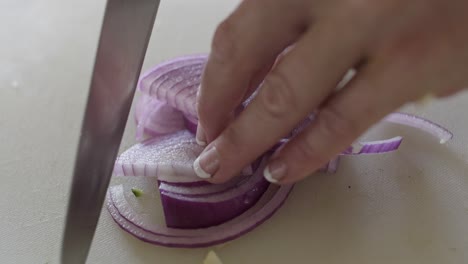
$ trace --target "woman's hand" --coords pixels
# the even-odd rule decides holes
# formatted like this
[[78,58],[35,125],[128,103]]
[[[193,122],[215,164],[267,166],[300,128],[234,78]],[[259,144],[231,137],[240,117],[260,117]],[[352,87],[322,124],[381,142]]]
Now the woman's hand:
[[[468,0],[416,0],[412,1],[394,0],[245,0],[216,30],[209,59],[205,69],[199,97],[198,111],[200,122],[197,140],[208,145],[204,152],[194,164],[198,175],[212,182],[224,182],[235,175],[289,132],[310,113],[317,110],[317,117],[314,123],[276,152],[265,169],[265,175],[268,180],[279,183],[291,183],[306,177],[347,147],[371,126],[390,112],[409,102],[417,100],[427,95],[444,96],[453,93],[468,85]],[[234,110],[261,84],[260,90],[249,106],[234,119]],[[337,92],[335,87],[350,68],[355,68],[358,74]]]

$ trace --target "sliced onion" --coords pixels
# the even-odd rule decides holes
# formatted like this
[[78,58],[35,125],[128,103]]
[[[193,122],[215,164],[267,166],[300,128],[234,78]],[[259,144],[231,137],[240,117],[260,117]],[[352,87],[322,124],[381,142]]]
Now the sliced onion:
[[147,94],[148,94],[159,100],[163,101],[186,114],[196,116],[196,110],[195,106],[196,98],[196,93],[201,81],[201,75],[207,56],[195,56],[197,57],[188,59],[184,62],[179,60],[170,61],[160,67],[157,67],[147,72],[140,82],[140,90]]
[[211,194],[217,194],[228,190],[240,186],[250,179],[254,171],[256,171],[260,165],[261,159],[259,159],[253,163],[242,170],[241,174],[237,177],[234,177],[230,180],[224,183],[220,184],[216,184],[206,183],[202,185],[198,184],[197,186],[185,184],[176,183],[172,182],[159,182],[159,190],[164,192],[178,194],[186,196],[191,197],[203,196]]
[[[207,56],[197,55],[184,57],[168,61],[150,70],[140,79],[139,90],[152,99],[145,98],[141,99],[141,105],[137,105],[136,118],[139,126],[137,130],[138,135],[147,134],[152,135],[151,131],[157,131],[158,136],[134,146],[118,157],[113,174],[119,175],[134,176],[140,175],[157,177],[167,227],[155,224],[150,215],[136,212],[125,197],[122,186],[115,186],[110,188],[107,199],[107,206],[114,220],[125,230],[143,241],[171,247],[203,247],[225,242],[246,233],[270,217],[282,205],[293,185],[279,187],[271,185],[263,178],[262,168],[266,161],[266,156],[298,134],[314,120],[314,114],[308,117],[263,156],[263,164],[259,168],[257,162],[244,169],[242,176],[223,184],[217,185],[204,182],[194,174],[192,163],[203,149],[195,143],[194,135],[198,121],[196,110],[196,95],[201,79],[201,75]],[[320,171],[328,173],[336,172],[341,155],[354,155],[384,153],[397,150],[403,140],[400,136],[390,139],[355,143],[325,166]],[[444,128],[428,120],[412,115],[400,113],[392,113],[383,120],[419,128],[436,136],[444,143],[452,138],[452,134]],[[159,136],[162,131],[172,131],[184,127],[188,129],[165,136]],[[255,93],[235,111],[240,112],[255,95]]]
[[402,142],[403,138],[399,136],[384,140],[373,141],[365,142],[358,142],[353,144],[353,145],[339,155],[351,155],[370,154],[385,153],[397,150]]
[[235,177],[225,183],[219,184],[207,184],[199,186],[182,185],[175,184],[168,182],[160,182],[159,186],[159,190],[168,193],[172,193],[186,196],[190,197],[194,197],[208,195],[217,194],[240,185],[252,175],[242,175],[244,176]]
[[325,173],[329,173],[332,174],[337,172],[335,171],[337,171],[340,159],[339,155],[338,157],[336,157],[331,160],[324,166],[320,169],[319,168],[319,172]]
[[193,163],[196,158],[202,152],[203,148],[196,143],[193,134],[184,130],[171,134],[152,138],[135,145],[124,152],[117,158],[114,168],[114,175],[119,176],[136,176],[157,177],[160,181],[192,183],[202,181],[195,173],[193,169]]
[[424,118],[409,114],[405,113],[393,113],[385,117],[384,120],[390,122],[404,125],[420,129],[433,135],[439,139],[440,144],[443,144],[452,139],[453,135],[452,133],[442,126]]
[[123,229],[137,238],[148,243],[170,247],[180,247],[189,248],[206,247],[227,242],[243,235],[261,224],[268,219],[279,209],[286,199],[293,186],[287,185],[279,187],[271,185],[258,202],[252,207],[237,217],[229,221],[219,225],[206,228],[196,229],[179,229],[169,228],[155,224],[152,218],[142,214],[136,213],[124,197],[123,192],[123,186],[111,186],[107,197],[106,204],[109,211],[115,222]]
[[[145,72],[140,79],[138,85],[139,90],[144,93],[149,95],[153,95],[154,93],[153,89],[166,79],[166,75],[179,69],[185,66],[203,65],[207,59],[207,55],[191,55],[169,60],[157,65],[153,68]],[[185,76],[181,75],[178,79],[185,79]]]
[[190,120],[189,118],[185,117],[184,118],[185,123],[184,121],[184,123],[187,130],[194,134],[196,134],[197,128],[197,123]]
[[168,105],[165,103],[147,96],[142,95],[137,103],[135,114],[137,124],[136,137],[137,141],[143,141],[146,134],[152,137],[168,134],[185,129],[185,122],[184,117],[181,112]]
[[[220,224],[237,216],[254,205],[265,191],[269,185],[263,176],[263,169],[261,166],[252,177],[249,177],[239,185],[227,189],[223,192],[213,193],[208,195],[198,196],[191,196],[165,191],[160,189],[160,194],[167,226],[177,228],[198,228],[207,227]],[[266,165],[266,158],[264,162]]]
[[[134,176],[157,177],[159,181],[166,182],[174,184],[190,186],[210,185],[195,174],[193,167],[193,163],[198,156],[203,151],[203,147],[198,145],[193,134],[186,130],[182,130],[166,135],[155,136],[133,146],[125,151],[117,157],[114,167],[113,176]],[[253,171],[251,166],[248,166],[241,171],[240,176],[251,175]],[[258,161],[252,165],[258,166]]]

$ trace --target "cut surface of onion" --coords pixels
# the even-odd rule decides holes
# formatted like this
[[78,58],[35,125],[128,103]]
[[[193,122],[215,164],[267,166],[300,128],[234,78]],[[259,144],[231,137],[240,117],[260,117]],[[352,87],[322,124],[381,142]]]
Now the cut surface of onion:
[[[114,176],[134,176],[157,177],[160,182],[165,182],[174,184],[190,186],[211,185],[196,175],[193,168],[193,163],[202,151],[204,147],[197,145],[194,134],[186,130],[181,130],[170,134],[155,136],[131,147],[118,156],[115,163],[113,173]],[[239,175],[248,175],[252,174],[252,170],[251,166],[247,166]],[[254,161],[253,165],[257,164]]]
[[195,175],[193,168],[193,163],[196,158],[202,152],[203,148],[196,143],[193,134],[185,130],[169,134],[152,138],[133,146],[117,157],[114,168],[114,175],[119,176],[135,176],[158,177],[159,181],[178,182],[198,182],[203,180]]
[[279,209],[286,199],[292,188],[292,185],[278,186],[271,185],[265,193],[257,203],[247,211],[235,218],[222,224],[215,226],[197,229],[175,229],[155,224],[150,215],[136,213],[124,197],[122,185],[111,187],[107,196],[106,205],[114,221],[123,229],[140,240],[150,243],[170,247],[178,247],[189,248],[206,247],[223,243],[239,237],[253,229],[268,219]]

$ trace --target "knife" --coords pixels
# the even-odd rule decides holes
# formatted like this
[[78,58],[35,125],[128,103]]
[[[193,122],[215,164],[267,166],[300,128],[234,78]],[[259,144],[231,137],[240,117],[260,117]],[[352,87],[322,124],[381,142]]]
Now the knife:
[[61,263],[85,263],[96,228],[113,169],[114,164],[120,145],[143,62],[159,5],[160,0],[107,0],[95,61],[87,103],[84,115],[75,163],[63,238],[61,256]]

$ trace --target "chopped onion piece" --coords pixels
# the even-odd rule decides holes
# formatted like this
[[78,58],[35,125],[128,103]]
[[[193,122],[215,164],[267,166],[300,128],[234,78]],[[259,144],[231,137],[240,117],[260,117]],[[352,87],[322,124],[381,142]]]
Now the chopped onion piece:
[[198,182],[203,180],[195,175],[193,168],[193,163],[196,158],[202,152],[203,148],[196,143],[193,134],[185,130],[171,134],[152,138],[135,145],[124,152],[117,158],[114,168],[114,175],[119,176],[135,176],[158,177],[158,180],[172,182]]
[[184,117],[181,112],[161,101],[149,97],[149,96],[144,95],[139,98],[136,106],[135,117],[137,125],[136,136],[137,141],[141,141],[145,139],[145,135],[152,137],[173,133],[177,131],[185,129],[185,124]]
[[390,139],[376,141],[362,142],[358,142],[353,144],[353,145],[339,155],[351,155],[370,154],[385,153],[397,150],[401,143],[403,138],[398,136]]
[[440,144],[443,144],[453,138],[453,134],[445,128],[435,123],[424,118],[409,114],[405,113],[392,113],[383,119],[386,121],[390,122],[404,125],[420,129],[433,135],[439,139]]

